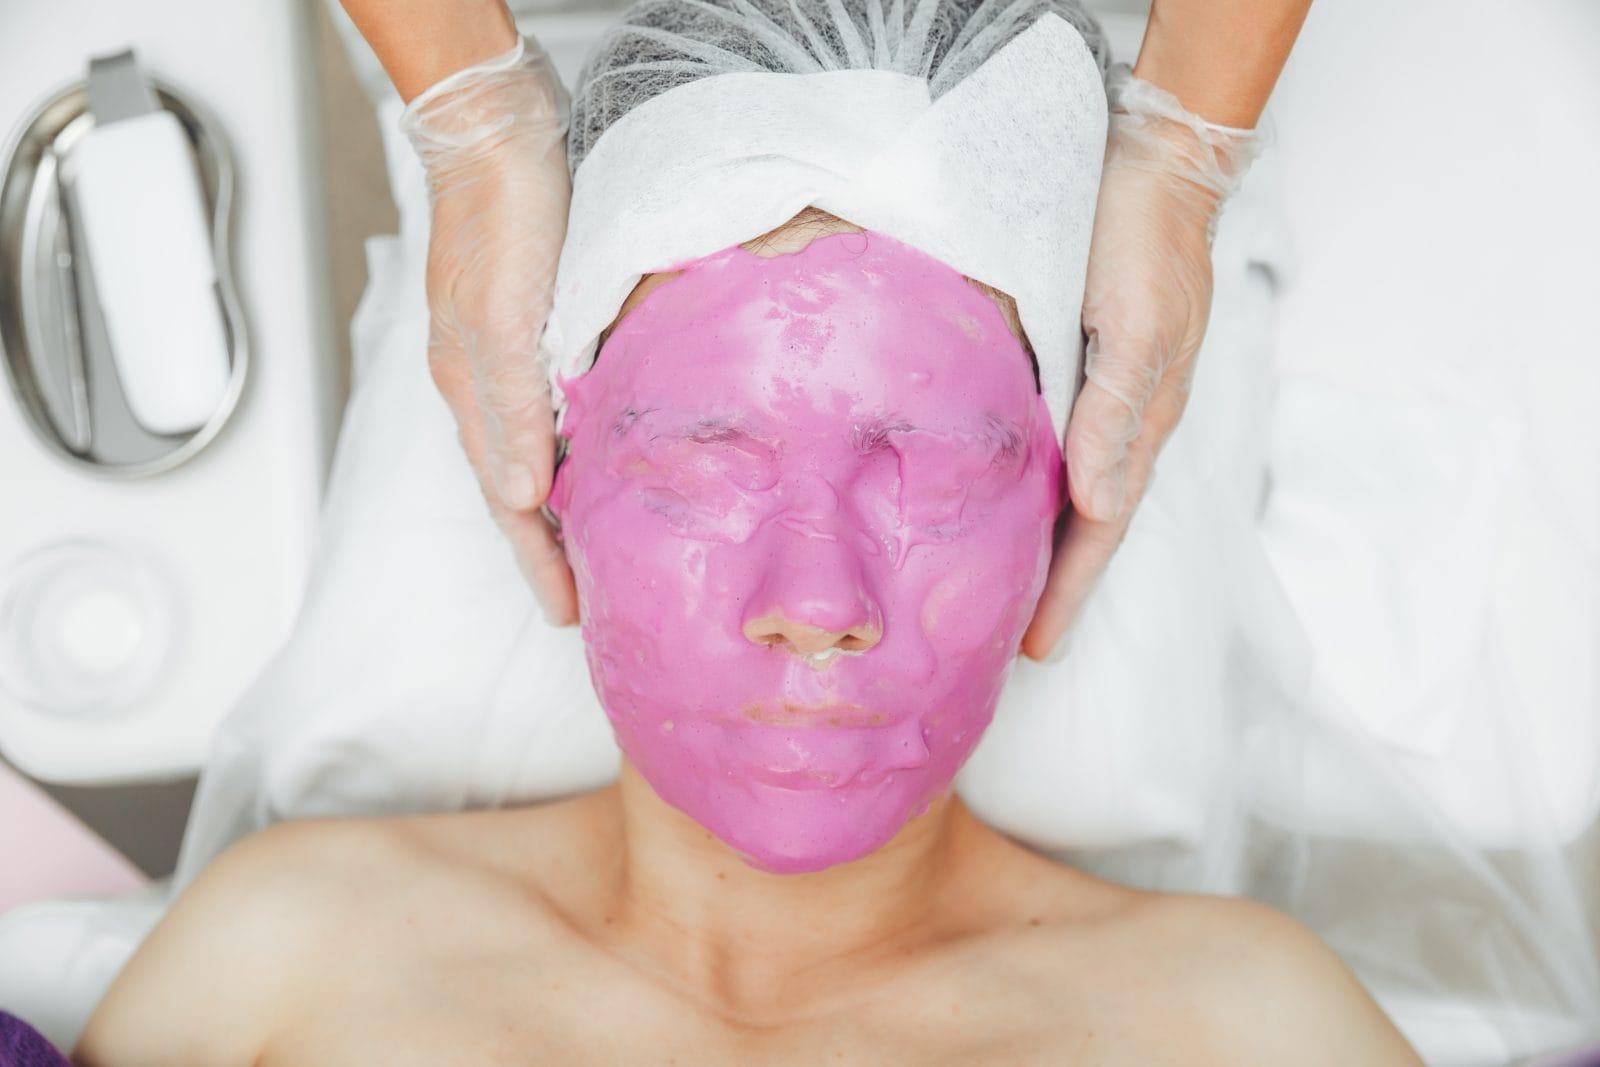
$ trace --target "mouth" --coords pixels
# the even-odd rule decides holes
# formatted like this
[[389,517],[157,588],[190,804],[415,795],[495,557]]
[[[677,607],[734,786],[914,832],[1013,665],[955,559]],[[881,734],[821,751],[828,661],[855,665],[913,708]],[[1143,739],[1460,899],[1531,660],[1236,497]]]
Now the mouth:
[[862,729],[880,727],[888,724],[889,718],[885,713],[873,711],[856,704],[841,703],[821,705],[808,705],[787,701],[781,701],[774,703],[750,703],[740,709],[740,715],[746,721],[759,724],[795,727],[826,727],[848,729]]
[[758,765],[748,767],[749,778],[775,788],[798,792],[839,789],[853,784],[862,775],[859,768],[843,774],[821,769],[782,770]]
[[[801,706],[782,709],[784,716],[804,714],[803,725],[785,725],[749,720],[728,727],[728,751],[736,776],[789,792],[834,791],[882,785],[901,771],[913,771],[928,764],[931,755],[919,719],[873,725],[867,724],[885,716],[868,712],[856,706]],[[841,728],[822,724],[825,720],[844,720]]]

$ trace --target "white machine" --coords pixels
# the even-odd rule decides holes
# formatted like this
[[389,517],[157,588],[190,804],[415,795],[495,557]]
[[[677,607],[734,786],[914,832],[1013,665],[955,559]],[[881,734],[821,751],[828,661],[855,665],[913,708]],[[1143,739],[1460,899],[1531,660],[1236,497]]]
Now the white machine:
[[0,346],[9,387],[0,404],[0,752],[28,774],[59,783],[102,784],[183,776],[200,768],[216,724],[289,631],[311,558],[318,510],[341,396],[326,304],[328,285],[316,151],[317,114],[309,72],[312,11],[299,4],[214,5],[172,0],[135,5],[67,0],[7,7],[0,79],[0,122],[7,134],[0,174]]

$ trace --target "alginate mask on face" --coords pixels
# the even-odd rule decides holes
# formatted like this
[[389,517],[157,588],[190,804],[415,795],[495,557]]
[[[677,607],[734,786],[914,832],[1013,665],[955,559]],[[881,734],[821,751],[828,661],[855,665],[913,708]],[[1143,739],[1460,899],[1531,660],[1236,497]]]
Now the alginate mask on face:
[[953,269],[881,234],[858,232],[826,235],[796,253],[764,258],[737,246],[689,264],[622,317],[590,372],[563,384],[569,400],[561,431],[570,441],[550,498],[576,578],[589,671],[624,753],[659,794],[764,870],[785,873],[819,870],[872,852],[945,790],[989,723],[1046,576],[1063,483],[1061,454],[1029,360],[994,301]]

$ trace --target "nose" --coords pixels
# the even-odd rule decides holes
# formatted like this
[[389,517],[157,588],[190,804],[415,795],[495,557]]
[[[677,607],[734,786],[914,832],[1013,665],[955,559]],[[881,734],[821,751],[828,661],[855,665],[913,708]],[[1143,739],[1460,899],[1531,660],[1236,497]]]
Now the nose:
[[829,652],[863,652],[875,646],[883,636],[883,614],[877,600],[866,587],[859,561],[843,540],[778,530],[779,538],[772,546],[771,563],[748,605],[742,628],[745,636],[751,643],[783,647],[797,655],[811,656]]

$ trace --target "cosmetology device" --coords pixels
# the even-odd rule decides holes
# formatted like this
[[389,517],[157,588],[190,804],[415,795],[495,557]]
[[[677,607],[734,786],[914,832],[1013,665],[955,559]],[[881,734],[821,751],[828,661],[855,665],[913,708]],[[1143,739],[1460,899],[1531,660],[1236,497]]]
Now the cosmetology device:
[[[0,671],[0,753],[40,779],[85,784],[148,780],[194,773],[204,758],[211,731],[288,629],[306,571],[339,381],[316,293],[323,275],[304,224],[314,203],[300,168],[308,132],[293,71],[258,80],[216,67],[197,45],[206,20],[172,2],[166,15],[125,13],[108,5],[55,5],[8,13],[8,29],[40,46],[17,55],[0,77],[0,121],[10,131],[0,163],[0,358],[9,387],[0,401]],[[153,37],[140,26],[183,26]]]
[[239,400],[248,367],[247,335],[231,272],[229,243],[235,181],[231,153],[216,122],[196,105],[146,78],[131,50],[90,62],[89,77],[46,100],[16,141],[0,196],[0,219],[8,259],[0,296],[0,334],[17,400],[43,445],[67,461],[104,476],[130,478],[162,473],[191,458],[216,437]]

